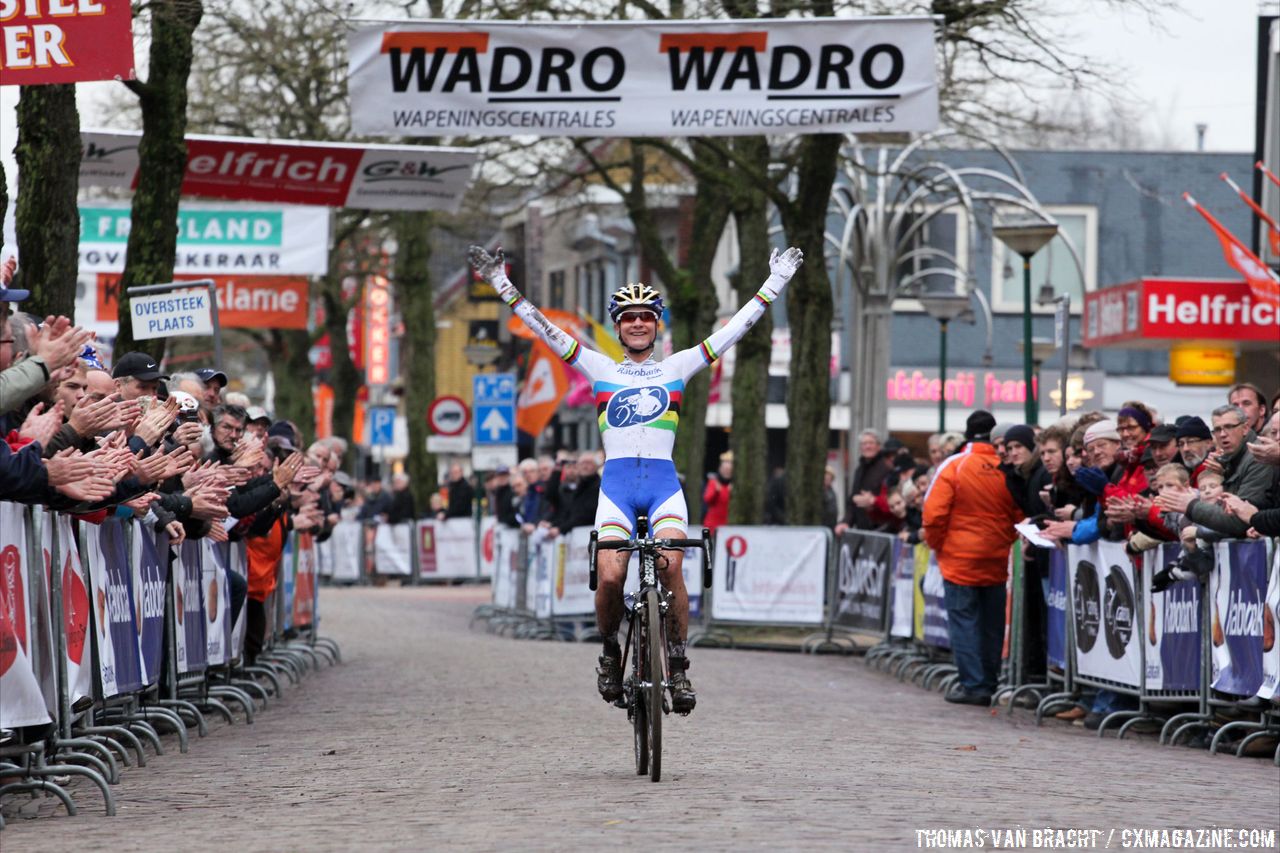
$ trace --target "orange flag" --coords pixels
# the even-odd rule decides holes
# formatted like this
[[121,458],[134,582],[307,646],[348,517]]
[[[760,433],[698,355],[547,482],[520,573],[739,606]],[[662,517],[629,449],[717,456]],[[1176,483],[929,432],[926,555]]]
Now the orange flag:
[[564,363],[541,341],[536,341],[531,352],[523,388],[517,400],[517,426],[520,431],[533,436],[539,435],[546,427],[570,387]]
[[1280,279],[1255,255],[1238,239],[1192,198],[1188,193],[1184,193],[1183,198],[1206,219],[1220,240],[1226,261],[1244,277],[1256,299],[1280,306]]
[[1269,215],[1241,188],[1225,173],[1221,173],[1220,178],[1232,188],[1252,211],[1263,221],[1267,228],[1268,244],[1272,253],[1280,256],[1280,225]]

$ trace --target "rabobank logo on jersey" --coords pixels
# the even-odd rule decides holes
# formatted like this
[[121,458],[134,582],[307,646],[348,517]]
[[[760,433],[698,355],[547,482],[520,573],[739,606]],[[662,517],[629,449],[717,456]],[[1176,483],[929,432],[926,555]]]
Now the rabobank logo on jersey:
[[642,425],[652,422],[667,412],[670,402],[670,395],[667,389],[659,385],[621,389],[610,397],[606,410],[608,426],[616,428]]

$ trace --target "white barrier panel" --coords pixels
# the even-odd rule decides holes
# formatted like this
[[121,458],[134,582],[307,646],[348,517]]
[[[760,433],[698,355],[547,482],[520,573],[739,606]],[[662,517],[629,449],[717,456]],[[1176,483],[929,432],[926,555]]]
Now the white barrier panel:
[[1232,541],[1217,543],[1215,567],[1211,576],[1212,684],[1213,689],[1236,695],[1253,696],[1264,683],[1263,657],[1267,572],[1265,541]]
[[478,563],[479,577],[492,579],[496,564],[495,539],[498,528],[496,516],[486,516],[481,519],[479,531],[479,546]]
[[50,719],[45,700],[34,670],[31,653],[32,627],[29,604],[26,529],[24,507],[10,503],[0,503],[0,727],[7,728],[48,723]]
[[58,699],[58,675],[56,671],[55,646],[52,619],[52,573],[53,569],[51,532],[54,524],[54,516],[42,507],[32,507],[30,518],[41,538],[40,549],[43,558],[30,564],[27,579],[29,585],[27,605],[31,629],[28,642],[34,671],[44,697],[46,708],[51,717],[56,719],[59,712]]
[[914,594],[914,569],[917,549],[924,546],[918,545],[914,547],[905,545],[899,549],[897,558],[894,562],[890,591],[891,609],[890,637],[910,639],[913,634]]
[[61,580],[64,627],[66,638],[65,663],[70,702],[74,703],[83,697],[91,695],[93,688],[89,630],[90,605],[88,580],[73,533],[72,519],[63,513],[51,514],[55,525],[46,525],[46,542],[56,526],[62,573]]
[[410,548],[412,547],[414,525],[410,521],[402,524],[379,524],[376,529],[374,542],[375,550],[375,563],[377,574],[410,576],[412,572]]
[[1141,650],[1136,613],[1137,603],[1133,567],[1122,542],[1101,541],[1087,546],[1071,546],[1068,553],[1070,577],[1074,592],[1077,672],[1081,675],[1136,688],[1141,684]]
[[358,582],[360,578],[360,547],[363,534],[362,523],[355,521],[340,521],[334,528],[330,538],[325,544],[329,546],[328,553],[331,558],[331,564],[328,570],[331,578],[336,582]]
[[1274,699],[1280,691],[1280,642],[1277,642],[1277,627],[1280,627],[1280,542],[1275,542],[1273,548],[1270,575],[1267,587],[1267,596],[1263,614],[1263,681],[1256,694],[1265,699]]
[[551,615],[556,616],[582,616],[595,614],[594,594],[589,587],[588,547],[593,527],[577,527],[560,538],[559,545],[552,550],[553,585],[550,601]]
[[[458,518],[441,521],[420,521],[417,526],[417,540],[420,576],[424,579],[441,578],[473,578],[477,576],[476,541],[475,525],[471,519]],[[379,536],[384,528],[388,525],[379,525]]]
[[529,562],[526,586],[526,607],[532,610],[537,618],[549,618],[551,614],[552,584],[552,569],[556,554],[559,549],[560,537],[552,538],[538,538],[536,543],[531,539],[529,550]]
[[824,528],[723,526],[717,532],[711,611],[712,620],[762,623],[822,624],[826,583],[828,529]]
[[230,611],[230,593],[226,575],[227,550],[206,537],[200,541],[203,548],[202,581],[206,611],[206,658],[209,666],[217,666],[227,663],[231,636]]
[[945,603],[945,583],[935,553],[926,548],[922,554],[917,553],[916,571],[920,578],[919,584],[920,596],[916,603],[920,621],[920,639],[927,644],[946,649],[950,648],[949,625]]
[[520,530],[511,528],[497,527],[494,538],[495,564],[492,588],[492,602],[495,607],[514,610],[517,604],[517,584],[519,579],[520,543]]

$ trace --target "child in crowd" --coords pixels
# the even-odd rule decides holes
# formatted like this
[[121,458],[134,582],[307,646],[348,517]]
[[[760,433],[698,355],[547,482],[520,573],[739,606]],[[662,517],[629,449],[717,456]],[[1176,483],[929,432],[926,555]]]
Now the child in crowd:
[[[1136,528],[1128,538],[1128,550],[1134,554],[1154,548],[1163,542],[1177,541],[1180,530],[1185,526],[1185,517],[1180,513],[1163,509],[1150,500],[1144,503],[1144,510],[1138,517]],[[1185,467],[1176,463],[1168,463],[1150,473],[1151,490],[1157,498],[1162,492],[1182,490],[1189,487],[1190,475]]]

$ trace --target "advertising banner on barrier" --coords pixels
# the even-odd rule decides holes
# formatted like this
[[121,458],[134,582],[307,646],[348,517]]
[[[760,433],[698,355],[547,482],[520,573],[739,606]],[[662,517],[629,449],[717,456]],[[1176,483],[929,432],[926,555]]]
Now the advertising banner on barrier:
[[34,643],[28,585],[29,566],[26,557],[29,553],[25,509],[16,503],[0,503],[0,727],[8,728],[48,723],[50,718],[33,663],[32,647]]
[[176,659],[178,673],[183,674],[203,671],[207,663],[207,639],[205,631],[206,618],[203,588],[203,546],[199,540],[185,540],[176,550],[176,555],[172,565],[173,612],[177,623],[175,627]]
[[1047,659],[1049,666],[1062,670],[1066,670],[1068,649],[1067,645],[1068,593],[1069,586],[1068,579],[1067,555],[1062,549],[1056,548],[1048,551],[1049,559],[1048,592],[1046,624],[1047,636]]
[[823,621],[828,559],[827,546],[829,532],[826,528],[722,526],[717,532],[713,570],[713,592],[711,600],[712,620],[821,625]]
[[1277,628],[1280,624],[1280,544],[1273,545],[1273,551],[1270,574],[1267,586],[1267,596],[1263,613],[1263,680],[1256,694],[1263,699],[1274,699],[1280,692],[1280,643],[1277,643]]
[[950,639],[945,601],[945,591],[943,578],[936,557],[932,551],[925,549],[922,561],[918,553],[917,567],[918,587],[920,592],[917,602],[921,623],[921,640],[927,644],[944,649],[950,649]]
[[[476,532],[474,522],[468,518],[455,518],[442,521],[423,521],[418,523],[419,570],[421,578],[473,578],[477,576]],[[382,524],[379,528],[379,535],[386,526]],[[379,564],[381,570],[381,558]]]
[[[411,576],[412,570],[410,549],[414,543],[414,524],[410,522],[399,524],[377,524],[374,541],[376,573],[384,575]],[[420,554],[430,550],[433,556],[432,560],[424,560],[420,557],[420,568],[423,577],[427,577],[429,567],[434,567],[434,549],[427,546],[434,546],[434,537],[419,535]],[[419,531],[432,528],[435,522],[418,522]]]
[[280,565],[280,574],[281,582],[277,590],[277,594],[280,598],[279,608],[277,612],[280,618],[280,629],[289,630],[293,624],[293,611],[296,587],[298,552],[296,535],[290,535],[286,538]]
[[691,136],[926,131],[938,126],[938,106],[933,20],[928,17],[859,17],[798,20],[627,22],[463,22],[434,20],[373,24],[349,35],[349,77],[353,130],[363,134],[405,136],[471,135],[636,136]]
[[1081,675],[1136,688],[1140,685],[1142,652],[1139,638],[1138,599],[1136,595],[1133,567],[1122,542],[1100,541],[1089,546],[1069,546],[1068,556],[1074,600],[1077,672]]
[[56,530],[61,566],[61,588],[64,634],[66,639],[65,668],[70,702],[74,703],[83,697],[92,695],[93,688],[89,630],[90,610],[89,585],[76,543],[72,519],[63,513],[51,513],[47,517],[53,519],[53,523],[44,526],[45,547],[47,551]]
[[495,548],[495,538],[498,527],[497,518],[493,516],[485,516],[480,520],[479,533],[480,538],[478,560],[478,575],[483,578],[492,578],[494,573],[496,557]]
[[132,573],[124,523],[108,516],[99,526],[86,523],[82,526],[82,539],[88,559],[92,589],[92,605],[97,643],[99,668],[103,697],[138,691],[143,685],[139,646],[138,612],[136,607]]
[[[242,606],[232,628],[231,645],[227,655],[230,660],[241,658],[247,626],[246,606]],[[229,569],[247,580],[247,542],[242,541],[230,543],[229,548],[230,562]]]
[[[241,201],[359,208],[375,210],[457,210],[466,191],[479,156],[478,149],[454,147],[388,145],[348,142],[316,142],[187,134],[187,165],[181,195]],[[140,132],[83,130],[79,185],[134,189],[138,180]]]
[[517,605],[516,586],[520,578],[520,530],[500,526],[496,529],[494,538],[495,564],[492,586],[492,602],[495,607],[506,609],[514,609]]
[[308,532],[298,533],[296,540],[297,558],[294,591],[292,606],[292,626],[296,628],[309,627],[313,622],[313,608],[315,600],[316,584],[315,546],[313,533]]
[[329,553],[332,557],[332,564],[330,576],[334,582],[358,582],[360,578],[360,548],[362,532],[362,525],[356,521],[340,521],[334,528],[331,536],[327,543],[330,547]]
[[559,537],[541,539],[535,544],[531,541],[529,549],[529,562],[526,585],[526,607],[534,612],[536,618],[549,618],[551,614],[552,584],[552,569],[556,554],[559,549]]
[[135,79],[131,8],[130,0],[85,0],[47,3],[11,1],[0,3],[0,37],[3,41],[3,85],[31,86],[35,85]]
[[[1201,648],[1200,617],[1202,604],[1200,583],[1195,580],[1185,580],[1174,584],[1162,592],[1151,591],[1149,583],[1143,585],[1145,625],[1144,638],[1147,645],[1145,659],[1145,685],[1148,690],[1181,691],[1199,692],[1200,684]],[[1145,576],[1149,578],[1182,555],[1181,545],[1169,542],[1146,554]]]
[[219,666],[228,662],[231,637],[230,592],[226,577],[229,549],[228,543],[216,543],[207,537],[199,540],[203,549],[202,562],[201,588],[203,593],[205,611],[206,661],[208,666]]
[[890,636],[895,638],[910,639],[913,635],[915,597],[914,592],[914,570],[918,552],[922,549],[927,552],[927,546],[922,543],[915,546],[903,546],[898,549],[893,563],[894,570],[890,591],[891,611]]
[[131,543],[130,560],[132,572],[134,603],[137,614],[136,628],[142,679],[145,685],[154,684],[160,676],[164,641],[164,619],[168,548],[168,537],[164,534],[155,534],[140,521],[135,519],[131,526]]
[[1217,544],[1215,567],[1210,579],[1212,640],[1212,689],[1236,695],[1253,696],[1263,683],[1263,662],[1264,616],[1268,567],[1265,540],[1221,542]]
[[880,633],[884,630],[887,602],[888,583],[896,539],[889,534],[848,531],[838,539],[836,612],[833,621],[838,626]]
[[577,527],[561,537],[561,547],[555,548],[553,564],[554,580],[550,604],[552,616],[586,616],[594,614],[594,594],[589,587],[588,546],[592,527]]

